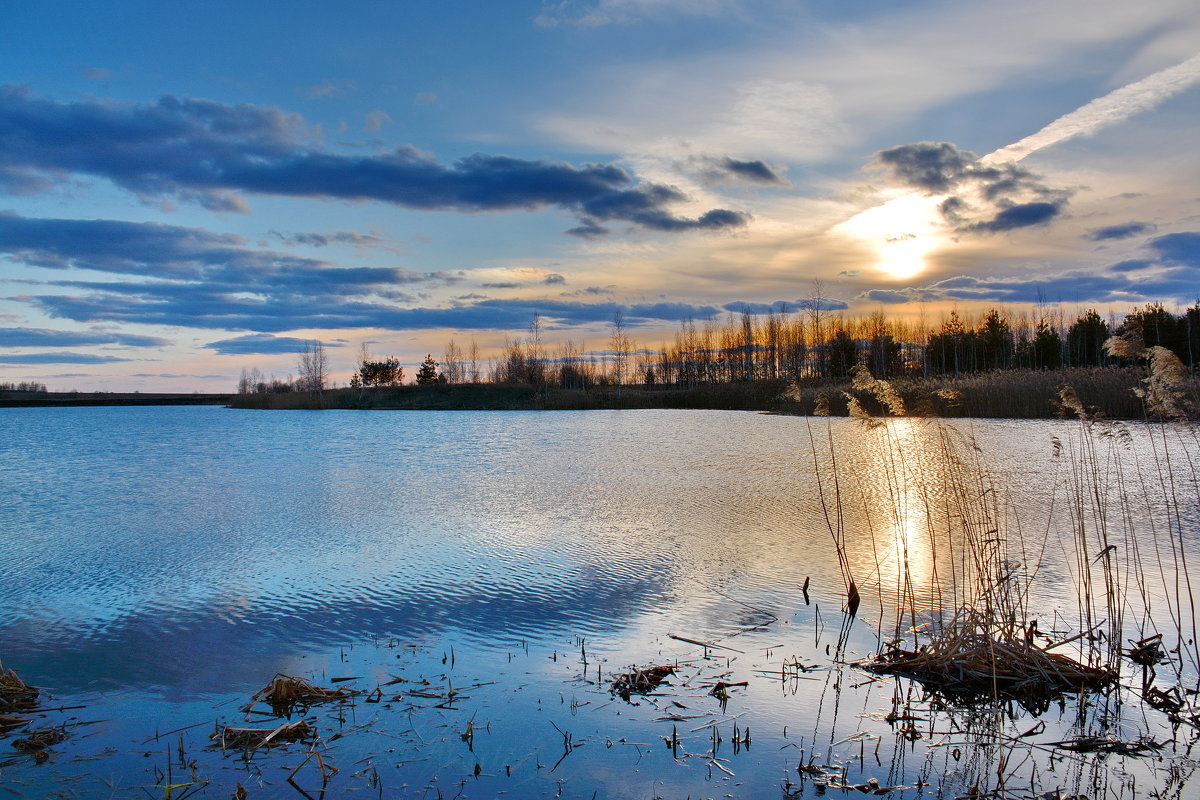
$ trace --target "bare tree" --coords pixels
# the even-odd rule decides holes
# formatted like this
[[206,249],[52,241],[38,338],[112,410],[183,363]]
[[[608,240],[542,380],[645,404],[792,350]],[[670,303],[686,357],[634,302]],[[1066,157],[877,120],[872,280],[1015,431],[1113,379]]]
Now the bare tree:
[[328,378],[328,365],[327,358],[323,344],[320,340],[314,340],[306,343],[304,349],[300,354],[297,367],[298,373],[296,384],[297,390],[317,393],[321,393],[326,386]]
[[610,347],[613,357],[613,379],[620,393],[620,386],[624,384],[627,377],[628,363],[632,347],[632,343],[627,331],[627,324],[622,313],[619,309],[614,314],[612,323],[610,327]]
[[467,359],[467,379],[469,382],[476,383],[480,382],[480,354],[478,346],[474,338],[472,337]]
[[455,384],[464,382],[464,367],[462,357],[462,352],[453,339],[448,342],[444,352],[441,375],[444,376],[445,382]]

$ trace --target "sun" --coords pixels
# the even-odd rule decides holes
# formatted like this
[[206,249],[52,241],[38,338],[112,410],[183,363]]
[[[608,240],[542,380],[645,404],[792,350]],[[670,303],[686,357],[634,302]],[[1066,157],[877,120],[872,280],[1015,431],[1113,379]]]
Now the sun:
[[848,236],[874,249],[878,252],[876,268],[896,279],[906,279],[923,271],[927,266],[926,257],[938,243],[940,232],[938,205],[944,198],[909,193],[864,211],[836,226],[833,230]]

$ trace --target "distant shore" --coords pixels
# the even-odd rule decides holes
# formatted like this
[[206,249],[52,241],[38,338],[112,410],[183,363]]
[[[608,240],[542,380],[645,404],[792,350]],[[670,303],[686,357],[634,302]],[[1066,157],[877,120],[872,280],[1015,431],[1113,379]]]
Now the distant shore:
[[96,406],[199,405],[229,405],[235,395],[229,394],[167,393],[75,392],[30,392],[11,391],[0,393],[0,408],[11,407],[71,407]]
[[[785,380],[705,384],[693,386],[594,386],[583,390],[546,385],[473,383],[330,389],[320,393],[294,392],[241,394],[82,392],[0,392],[0,408],[183,405],[222,405],[242,409],[286,410],[315,409],[372,410],[502,410],[685,409],[738,410],[786,414],[813,414],[820,403],[828,405],[830,415],[847,416],[849,409],[846,393],[853,393],[869,413],[880,413],[869,393],[853,392],[849,379],[822,379],[801,382],[798,395]],[[1110,418],[1133,419],[1145,417],[1141,400],[1134,394],[1146,376],[1145,369],[1108,367],[1049,370],[1010,370],[951,377],[899,378],[892,382],[910,416],[1035,419],[1061,416],[1059,393],[1066,386],[1074,390],[1083,406],[1098,409]],[[1193,402],[1200,406],[1200,377],[1189,377],[1187,391]]]
[[[233,408],[262,409],[461,410],[564,410],[661,408],[742,410],[787,414],[811,414],[827,403],[830,415],[845,416],[850,412],[846,394],[852,390],[849,378],[803,381],[794,392],[784,380],[704,384],[693,386],[596,386],[585,389],[571,389],[545,385],[479,383],[333,389],[318,393],[290,392],[234,395],[230,403]],[[1100,409],[1109,418],[1137,419],[1146,416],[1141,401],[1134,393],[1146,376],[1144,368],[1071,368],[1055,370],[1010,370],[953,377],[900,378],[892,382],[904,402],[907,415],[920,416],[1034,419],[1055,417],[1061,415],[1060,390],[1070,386],[1085,407]],[[853,392],[869,413],[881,411],[867,392]],[[1191,377],[1188,390],[1194,400],[1200,396],[1200,381]]]

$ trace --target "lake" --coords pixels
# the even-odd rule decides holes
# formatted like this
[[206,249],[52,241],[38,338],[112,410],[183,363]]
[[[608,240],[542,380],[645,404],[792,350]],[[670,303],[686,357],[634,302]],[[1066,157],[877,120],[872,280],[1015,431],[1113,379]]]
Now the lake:
[[[1200,532],[1195,428],[1129,424],[1083,431],[1078,421],[894,421],[873,430],[856,421],[703,411],[483,412],[263,412],[201,407],[6,409],[0,413],[0,660],[43,692],[41,713],[0,740],[0,787],[21,796],[231,796],[240,783],[252,798],[360,794],[385,797],[808,797],[843,786],[892,789],[889,797],[956,796],[996,778],[995,759],[1004,755],[1011,797],[1059,789],[1095,797],[1189,796],[1191,726],[1176,734],[1164,715],[1136,700],[1143,671],[1127,664],[1117,692],[1064,697],[1038,716],[1010,702],[1004,714],[944,708],[911,680],[875,675],[856,664],[914,621],[934,620],[968,594],[954,532],[967,511],[983,537],[1007,537],[1007,557],[1023,574],[1021,607],[1046,630],[1103,629],[1104,604],[1083,608],[1078,587],[1091,565],[1136,558],[1138,569],[1115,577],[1126,639],[1162,630],[1186,685],[1195,686],[1194,603],[1188,576]],[[320,732],[319,762],[303,744],[221,751],[208,737],[223,726],[274,728],[282,722],[261,706],[242,711],[277,672],[363,693],[295,711]],[[655,692],[622,698],[613,678],[654,664],[675,669]],[[1057,748],[1055,743],[1084,738],[1161,744],[1151,755]],[[10,746],[31,729],[54,726],[70,736],[37,759]],[[864,604],[851,620],[835,541],[838,535]],[[1110,532],[1107,555],[1089,538],[1099,523]]]

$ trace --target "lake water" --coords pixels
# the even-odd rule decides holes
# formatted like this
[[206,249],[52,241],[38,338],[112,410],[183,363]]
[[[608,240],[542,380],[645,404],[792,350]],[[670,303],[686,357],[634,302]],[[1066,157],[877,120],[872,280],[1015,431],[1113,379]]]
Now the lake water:
[[[1044,755],[1047,744],[1080,735],[1171,738],[1161,716],[1118,697],[1065,702],[1042,716],[1045,732],[991,749],[962,745],[990,715],[956,716],[922,704],[913,683],[873,676],[848,663],[869,656],[892,631],[897,607],[932,613],[955,597],[954,552],[939,552],[925,530],[951,525],[948,499],[986,471],[999,491],[979,486],[1009,536],[1021,534],[1021,564],[1039,569],[1025,606],[1046,628],[1079,624],[1071,521],[1096,515],[1069,502],[1083,467],[1102,477],[1114,529],[1178,537],[1184,548],[1161,550],[1148,587],[1131,580],[1121,591],[1158,597],[1150,611],[1171,644],[1195,626],[1180,557],[1197,556],[1195,431],[1131,425],[1084,445],[1077,422],[964,421],[955,429],[904,419],[874,431],[850,420],[816,420],[735,412],[259,412],[207,407],[5,409],[0,414],[0,660],[49,696],[31,727],[65,724],[71,738],[52,747],[44,764],[10,747],[21,729],[0,740],[0,787],[21,796],[164,796],[230,796],[240,782],[253,798],[362,792],[381,797],[808,797],[822,789],[813,782],[897,786],[890,797],[955,796],[994,771],[987,760],[1014,751],[1013,784],[1133,798],[1163,787],[1187,798],[1190,763],[1173,744],[1153,757]],[[321,734],[324,771],[301,744],[260,750],[248,758],[208,746],[215,726],[275,727],[279,720],[240,708],[278,672],[380,694],[306,710]],[[656,694],[626,701],[609,691],[614,676],[638,666],[675,665],[676,673]],[[831,533],[840,494],[849,564],[865,601],[846,629],[845,592]],[[899,694],[923,710],[905,723],[884,719]],[[1004,734],[1017,737],[1037,721],[1015,710]],[[1127,536],[1114,538],[1117,559],[1139,543]],[[717,681],[733,684],[725,702],[709,693]],[[1160,500],[1166,487],[1178,498],[1169,509]],[[946,459],[948,441],[962,461]]]

